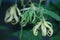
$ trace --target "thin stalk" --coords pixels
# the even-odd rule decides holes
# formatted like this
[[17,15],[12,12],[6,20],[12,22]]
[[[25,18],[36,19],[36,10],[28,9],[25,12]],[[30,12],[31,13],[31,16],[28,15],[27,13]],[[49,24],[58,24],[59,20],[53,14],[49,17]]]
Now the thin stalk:
[[39,8],[41,5],[41,0],[39,2]]
[[23,27],[20,28],[22,29],[18,32],[19,40],[23,40],[22,39]]
[[41,4],[42,0],[40,0],[39,3],[40,15],[40,16],[42,20],[44,16],[43,13],[44,9],[40,9],[42,5]]
[[21,25],[21,31],[20,36],[20,40],[22,40],[22,39],[23,27]]
[[22,5],[24,9],[25,8],[24,1],[25,0],[20,0],[21,2],[21,7]]
[[20,11],[25,11],[30,9],[32,7],[30,7],[26,8],[20,9]]

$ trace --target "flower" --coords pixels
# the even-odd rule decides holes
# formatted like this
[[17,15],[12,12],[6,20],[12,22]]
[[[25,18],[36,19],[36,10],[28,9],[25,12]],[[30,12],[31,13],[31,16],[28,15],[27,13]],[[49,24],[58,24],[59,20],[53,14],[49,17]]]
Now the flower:
[[33,33],[36,37],[38,34],[39,27],[41,29],[42,35],[43,36],[47,36],[45,35],[52,36],[53,32],[52,26],[53,27],[51,23],[47,21],[46,22],[44,18],[43,21],[42,19],[39,23],[38,21],[38,24],[33,27]]
[[18,11],[20,10],[18,9],[16,4],[14,5],[7,10],[6,13],[4,21],[7,23],[11,22],[13,25],[17,24],[19,21],[19,17],[17,15],[17,11],[19,16],[22,14]]

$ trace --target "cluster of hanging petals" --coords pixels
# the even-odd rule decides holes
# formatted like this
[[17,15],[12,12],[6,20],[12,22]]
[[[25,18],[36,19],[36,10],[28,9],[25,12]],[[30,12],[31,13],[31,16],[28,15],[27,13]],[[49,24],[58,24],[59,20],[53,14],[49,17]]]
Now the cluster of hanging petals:
[[33,27],[33,33],[36,37],[38,34],[38,30],[40,27],[42,35],[43,36],[52,36],[53,32],[52,25],[51,23],[44,20],[41,20],[38,24]]
[[[5,19],[4,20],[7,23],[11,22],[11,24],[15,25],[16,24],[19,22],[19,17],[17,16],[17,11],[19,12],[18,15],[20,15],[20,13],[18,9],[16,4],[10,7],[10,8],[6,11]],[[17,11],[16,11],[17,10]]]

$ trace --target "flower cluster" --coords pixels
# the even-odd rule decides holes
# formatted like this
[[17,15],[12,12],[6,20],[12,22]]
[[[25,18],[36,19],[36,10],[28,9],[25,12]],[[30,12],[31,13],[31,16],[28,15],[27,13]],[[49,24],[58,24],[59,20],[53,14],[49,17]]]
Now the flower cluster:
[[[7,23],[11,22],[11,24],[15,25],[15,24],[17,24],[19,21],[21,26],[23,26],[23,27],[27,25],[27,23],[31,23],[34,24],[38,21],[40,20],[40,22],[37,23],[38,24],[33,27],[33,33],[36,36],[38,35],[38,31],[40,29],[42,33],[42,36],[45,36],[48,35],[48,36],[52,36],[53,33],[53,29],[52,29],[53,25],[51,23],[45,20],[45,18],[43,18],[44,8],[43,7],[40,7],[38,8],[34,4],[31,4],[31,6],[29,8],[25,8],[20,10],[20,11],[19,8],[17,7],[17,4],[16,4],[12,6],[6,11],[5,19],[3,20]],[[40,18],[41,15],[42,19]],[[39,15],[38,13],[40,13]],[[23,12],[20,12],[23,11]],[[21,19],[20,19],[21,16]],[[37,11],[39,11],[37,12]],[[23,13],[21,14],[21,13]],[[37,15],[38,14],[38,15]],[[41,19],[41,20],[40,19]]]
[[[4,19],[6,23],[9,23],[10,22],[14,25],[18,23],[19,21],[19,17],[18,17],[19,16],[21,15],[21,14],[16,4],[12,6],[6,11],[5,19]],[[17,14],[18,11],[18,16],[17,15]]]
[[39,23],[38,21],[38,24],[33,27],[33,33],[36,37],[38,35],[38,31],[40,28],[42,32],[42,36],[47,36],[45,35],[52,36],[53,32],[52,26],[53,27],[51,23],[47,21],[46,22],[44,18],[43,21],[42,19]]

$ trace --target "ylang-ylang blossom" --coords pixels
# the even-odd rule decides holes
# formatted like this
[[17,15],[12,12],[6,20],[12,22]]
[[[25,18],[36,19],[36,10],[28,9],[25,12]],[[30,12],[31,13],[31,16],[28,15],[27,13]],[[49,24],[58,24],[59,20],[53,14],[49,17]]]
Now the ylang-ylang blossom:
[[41,21],[36,24],[33,28],[33,33],[36,37],[38,35],[38,31],[40,28],[42,35],[43,36],[52,36],[53,32],[53,27],[52,29],[53,25],[49,22],[47,21],[43,18]]
[[[20,11],[19,10],[16,4],[12,6],[6,11],[5,19],[4,20],[7,23],[11,22],[11,24],[13,24],[13,25],[17,24],[19,22],[19,17],[17,17],[21,15]],[[18,14],[18,16],[17,15]],[[18,12],[18,13],[17,12]]]

